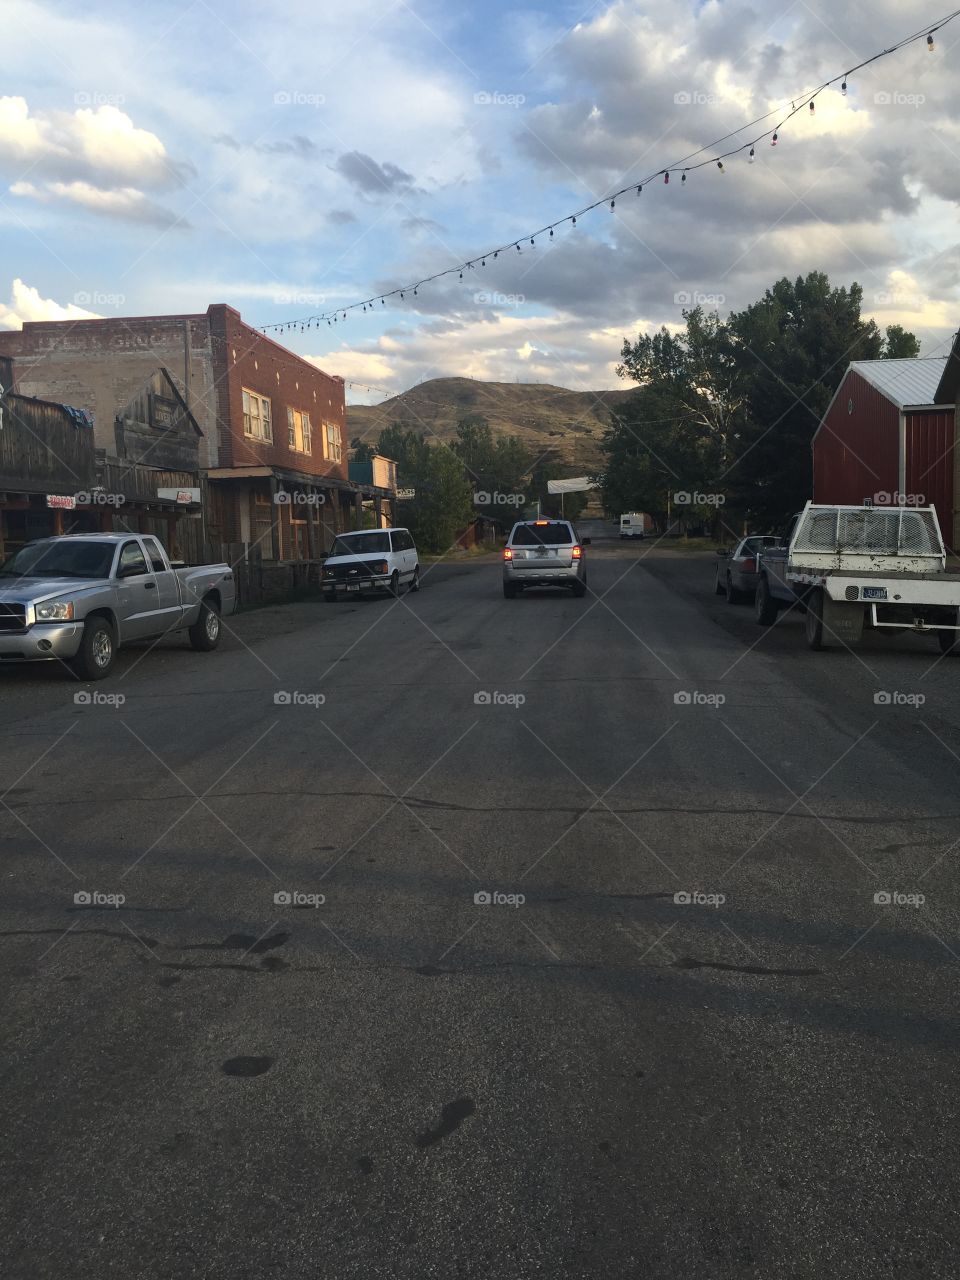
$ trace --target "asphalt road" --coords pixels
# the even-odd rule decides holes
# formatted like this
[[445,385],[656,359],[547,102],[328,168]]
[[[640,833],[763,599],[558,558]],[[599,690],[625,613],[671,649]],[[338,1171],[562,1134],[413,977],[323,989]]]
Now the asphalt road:
[[[178,642],[129,652],[109,683],[77,689],[53,670],[0,671],[0,983],[4,992],[0,1254],[10,1277],[408,1278],[445,1277],[955,1277],[957,1249],[958,866],[960,666],[923,638],[867,639],[858,653],[806,651],[801,618],[786,617],[769,633],[713,593],[710,558],[615,542],[590,547],[588,598],[542,593],[504,601],[496,564],[438,566],[403,600],[299,605],[237,617],[220,652],[197,655]],[[122,705],[74,702],[82,691],[124,696]],[[76,905],[76,893],[125,899]]]

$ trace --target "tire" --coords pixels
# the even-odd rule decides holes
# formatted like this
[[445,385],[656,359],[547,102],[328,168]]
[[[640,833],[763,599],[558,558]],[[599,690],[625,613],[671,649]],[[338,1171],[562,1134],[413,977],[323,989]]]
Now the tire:
[[420,589],[420,569],[418,564],[415,568],[413,576],[409,588],[410,592],[418,592]]
[[761,577],[758,584],[755,602],[755,618],[758,624],[764,626],[770,626],[776,621],[778,609],[776,602],[769,592],[769,587],[765,577]]
[[214,598],[207,597],[201,603],[197,620],[189,629],[188,634],[191,645],[196,651],[207,652],[214,650],[219,644],[222,631],[219,605]]
[[579,599],[587,595],[587,585],[585,580],[575,582],[573,586],[573,595]]
[[516,599],[518,592],[517,586],[514,583],[503,582],[503,594],[506,599]]
[[401,594],[401,590],[399,574],[395,569],[391,575],[388,589],[391,596],[395,598],[399,598]]
[[725,587],[725,591],[726,599],[729,604],[740,604],[744,602],[744,593],[733,586],[732,575],[728,572],[726,576]]
[[812,589],[806,599],[805,629],[806,641],[808,648],[814,651],[821,651],[824,647],[823,608],[823,592],[818,588]]
[[721,579],[719,568],[718,568],[716,573],[715,586],[715,595],[725,595],[725,587]]
[[86,620],[80,647],[77,654],[70,664],[71,668],[78,679],[87,680],[98,680],[106,678],[113,668],[116,652],[116,640],[112,626],[105,617],[96,616]]

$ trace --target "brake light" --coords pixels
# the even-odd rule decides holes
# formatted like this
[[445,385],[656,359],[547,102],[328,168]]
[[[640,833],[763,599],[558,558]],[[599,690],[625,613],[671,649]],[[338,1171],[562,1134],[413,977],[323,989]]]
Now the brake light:
[[573,547],[572,552],[572,559],[580,559],[582,556],[582,548],[578,545]]
[[752,558],[743,560],[743,571],[750,573],[756,572],[756,560]]
[[550,522],[547,520],[536,520],[534,523],[536,527],[541,527],[549,525]]
[[513,551],[510,547],[505,548],[503,553],[503,557],[505,561],[512,561],[513,557]]

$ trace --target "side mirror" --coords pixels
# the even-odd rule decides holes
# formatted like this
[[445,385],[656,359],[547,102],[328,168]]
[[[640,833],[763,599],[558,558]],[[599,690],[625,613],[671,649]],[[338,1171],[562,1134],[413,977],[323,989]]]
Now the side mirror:
[[717,554],[718,558],[729,558],[731,553],[728,549],[722,548],[717,550]]

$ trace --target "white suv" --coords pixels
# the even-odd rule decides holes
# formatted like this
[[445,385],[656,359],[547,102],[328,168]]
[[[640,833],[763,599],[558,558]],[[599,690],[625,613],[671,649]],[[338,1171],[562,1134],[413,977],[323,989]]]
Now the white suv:
[[401,528],[360,530],[339,535],[324,562],[322,581],[325,600],[334,602],[340,593],[359,593],[363,591],[386,591],[397,597],[405,585],[412,592],[420,589],[420,571],[416,547],[409,531]]

